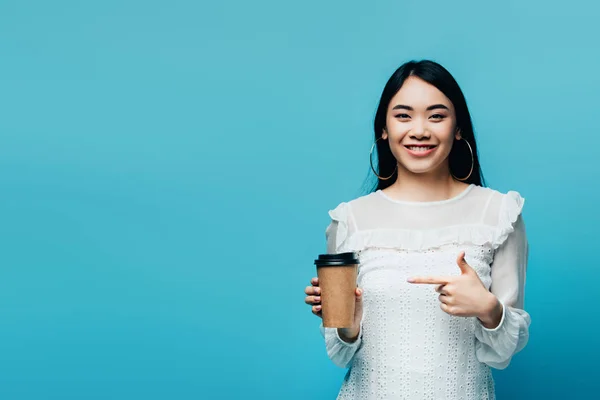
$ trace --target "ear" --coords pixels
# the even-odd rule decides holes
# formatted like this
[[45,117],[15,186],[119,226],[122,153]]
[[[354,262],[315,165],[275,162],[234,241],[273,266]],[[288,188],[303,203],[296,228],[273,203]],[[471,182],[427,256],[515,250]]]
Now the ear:
[[455,136],[456,141],[461,140],[462,136],[461,137],[461,132],[459,128],[457,128],[456,131]]
[[383,140],[387,140],[388,138],[388,133],[386,128],[384,126],[382,133],[382,138]]

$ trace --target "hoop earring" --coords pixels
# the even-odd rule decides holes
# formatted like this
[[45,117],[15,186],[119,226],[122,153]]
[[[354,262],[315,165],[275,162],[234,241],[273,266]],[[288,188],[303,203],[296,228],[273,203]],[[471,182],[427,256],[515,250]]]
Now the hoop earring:
[[473,151],[471,146],[467,140],[461,137],[461,140],[464,140],[467,144],[469,148],[471,154],[472,164],[469,174],[464,178],[458,178],[451,173],[452,177],[457,180],[462,181],[466,181],[471,175],[473,171],[474,167],[474,156]]
[[373,151],[377,143],[383,137],[379,137],[373,144],[370,151],[370,165],[373,172],[380,180],[387,180],[393,177],[393,176],[396,172],[398,167],[397,164],[395,169],[389,177],[382,177],[378,174],[373,165],[372,157]]

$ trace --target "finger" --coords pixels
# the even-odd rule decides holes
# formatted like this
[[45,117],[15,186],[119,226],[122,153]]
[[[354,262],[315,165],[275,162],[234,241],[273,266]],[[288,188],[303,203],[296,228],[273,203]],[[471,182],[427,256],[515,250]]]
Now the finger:
[[444,303],[440,303],[440,308],[445,312],[448,314],[453,315],[454,311],[453,307],[448,305]]
[[440,293],[441,294],[449,296],[453,294],[454,292],[454,286],[450,283],[447,284],[439,285],[436,287],[436,292]]
[[451,298],[452,297],[442,294],[441,293],[438,297],[439,301],[444,304],[449,305],[452,303]]
[[319,284],[318,277],[313,277],[311,280],[311,284],[314,286],[318,286]]
[[321,297],[319,296],[306,296],[305,301],[306,304],[320,304],[321,300]]
[[321,316],[322,313],[321,306],[319,305],[315,306],[313,306],[312,309],[313,314],[318,315],[316,316]]
[[315,286],[307,286],[305,289],[305,294],[310,295],[320,295],[320,288]]
[[456,261],[458,266],[463,274],[469,273],[472,269],[466,261],[465,258],[465,252],[461,251],[458,256],[458,257]]
[[407,279],[408,283],[421,284],[446,284],[450,282],[452,278],[450,277],[422,277],[416,276],[418,277],[412,277]]

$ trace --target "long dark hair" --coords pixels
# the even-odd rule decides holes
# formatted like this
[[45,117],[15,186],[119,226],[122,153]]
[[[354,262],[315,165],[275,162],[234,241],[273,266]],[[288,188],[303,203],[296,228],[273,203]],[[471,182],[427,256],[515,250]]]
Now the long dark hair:
[[[386,124],[387,110],[390,102],[409,76],[415,76],[434,86],[439,90],[453,103],[456,115],[457,127],[460,131],[461,137],[469,143],[473,151],[474,164],[471,176],[463,182],[484,186],[485,184],[480,165],[471,117],[467,105],[464,95],[458,84],[450,72],[438,63],[428,60],[408,62],[399,67],[388,80],[382,93],[374,120],[374,140],[380,139]],[[370,191],[386,188],[393,184],[397,177],[397,161],[391,151],[388,142],[384,140],[378,140],[376,147],[378,160],[377,165],[378,174],[383,177],[392,176],[386,180],[381,180],[374,176],[372,170],[369,174],[377,180]],[[471,154],[466,143],[455,142],[449,156],[449,165],[451,173],[460,178],[467,176],[471,168]]]

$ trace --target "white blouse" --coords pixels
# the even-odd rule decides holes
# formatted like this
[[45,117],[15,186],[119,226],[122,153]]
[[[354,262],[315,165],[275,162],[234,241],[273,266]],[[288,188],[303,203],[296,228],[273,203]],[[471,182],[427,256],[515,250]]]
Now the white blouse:
[[[349,368],[337,399],[495,399],[494,382],[490,368],[505,369],[513,355],[523,349],[529,338],[530,315],[523,310],[528,247],[524,223],[521,214],[524,202],[519,193],[511,191],[506,194],[471,184],[462,194],[448,200],[429,202],[409,202],[392,199],[380,190],[341,204],[329,212],[332,220],[326,231],[327,253],[357,252],[359,256],[358,286],[363,289],[363,315],[359,337],[354,343],[347,343],[340,338],[336,329],[320,327],[329,357],[338,367]],[[406,282],[409,276],[444,276],[461,274],[455,259],[464,249],[467,262],[478,274],[483,283],[501,301],[504,310],[500,324],[494,329],[486,329],[476,317],[452,316],[441,310],[435,285],[417,285]]]

